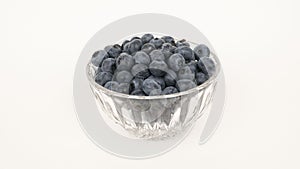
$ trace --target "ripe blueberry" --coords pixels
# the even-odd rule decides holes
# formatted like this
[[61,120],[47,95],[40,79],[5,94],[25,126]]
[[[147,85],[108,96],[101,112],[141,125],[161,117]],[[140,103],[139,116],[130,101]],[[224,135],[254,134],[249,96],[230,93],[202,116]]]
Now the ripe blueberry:
[[196,85],[193,81],[186,79],[181,79],[183,80],[178,80],[176,86],[177,88],[180,92],[188,90],[193,88],[197,86]]
[[153,50],[150,54],[151,61],[157,60],[161,61],[165,60],[165,57],[163,53],[161,52],[163,51],[157,50]]
[[98,50],[100,51],[96,51],[92,56],[92,57],[91,61],[93,65],[98,67],[101,66],[101,65],[103,61],[104,60],[108,58],[108,56],[107,52],[103,50]]
[[186,62],[190,62],[191,60],[195,60],[194,54],[192,49],[186,46],[182,46],[178,47],[176,50],[175,48],[175,53],[179,53],[180,54],[185,58]]
[[130,55],[126,53],[121,53],[117,59],[116,60],[117,69],[120,70],[130,70],[131,68],[134,64],[134,60],[131,55]]
[[171,55],[168,60],[168,64],[170,68],[171,69],[175,71],[176,72],[184,65],[185,61],[184,57],[180,54],[176,53],[176,54]]
[[114,73],[114,72],[116,68],[116,60],[112,58],[109,58],[105,59],[102,63],[101,69],[103,72],[107,72]]
[[118,87],[119,87],[119,83],[115,81],[109,81],[103,86],[106,88],[113,91],[117,91]]
[[177,78],[177,75],[173,70],[169,69],[166,71],[166,75],[164,76],[164,80],[166,84],[166,86],[175,86]]
[[107,52],[109,56],[113,58],[117,58],[122,51],[121,48],[121,46],[117,44],[114,45],[109,47],[109,48]]
[[180,69],[177,74],[179,79],[185,79],[194,80],[195,76],[195,73],[191,70],[189,66],[185,66],[181,68]]
[[166,85],[163,77],[159,77],[151,76],[149,77],[148,78],[148,79],[152,79],[158,83],[161,87],[161,89],[164,89]]
[[154,50],[156,49],[154,45],[155,44],[149,43],[147,43],[143,45],[141,49],[143,50],[141,51],[143,51],[148,54],[149,54]]
[[201,72],[197,72],[199,73],[196,73],[195,77],[197,84],[197,85],[201,85],[203,83],[209,78],[206,77],[208,76]]
[[142,89],[143,79],[138,78],[134,78],[130,83],[130,91],[142,90],[140,89]]
[[199,44],[201,45],[197,45],[194,49],[195,57],[198,61],[201,57],[209,57],[210,53],[210,52],[209,48],[205,45],[203,44]]
[[167,87],[163,90],[161,94],[164,95],[172,94],[177,93],[178,93],[178,92],[177,88],[173,87],[174,86],[171,86]]
[[216,69],[214,61],[209,57],[201,57],[198,62],[198,66],[199,68],[202,72],[210,77],[215,73],[215,69]]
[[149,66],[149,69],[151,73],[155,76],[164,76],[166,73],[167,68],[168,70],[168,65],[163,61],[157,60],[155,60],[151,62]]
[[106,82],[111,81],[111,80],[113,76],[111,73],[107,72],[101,72],[97,74],[96,73],[95,82],[102,86],[106,83]]
[[117,71],[116,77],[116,81],[120,83],[129,83],[132,79],[133,77],[130,72],[129,72],[125,70],[122,71],[118,72]]
[[141,51],[138,52],[137,51],[133,57],[134,61],[135,59],[135,63],[140,64],[138,63],[148,65],[150,64],[150,57],[145,52]]
[[150,76],[150,73],[147,65],[143,64],[136,64],[132,67],[131,72],[134,77],[145,79]]
[[165,41],[159,38],[155,38],[151,40],[150,43],[155,44],[153,45],[157,48],[156,49],[162,48],[161,47],[164,42]]
[[128,94],[129,94],[129,90],[130,86],[129,83],[120,83],[118,87],[118,90],[117,91],[121,93]]
[[150,40],[151,40],[155,37],[153,35],[148,33],[149,34],[144,34],[141,38],[142,43],[144,44],[150,42]]
[[151,79],[147,79],[143,81],[143,86],[142,88],[144,92],[148,95],[149,95],[151,91],[159,89],[161,89],[161,87],[155,80]]
[[169,36],[164,36],[160,38],[162,39],[166,42],[164,43],[169,43],[173,45],[175,45],[175,41],[173,37]]

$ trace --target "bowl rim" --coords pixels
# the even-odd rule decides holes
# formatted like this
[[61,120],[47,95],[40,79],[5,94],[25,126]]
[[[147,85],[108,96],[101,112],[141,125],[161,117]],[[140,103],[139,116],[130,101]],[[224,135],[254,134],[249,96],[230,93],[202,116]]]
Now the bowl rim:
[[[88,63],[86,66],[86,75],[90,84],[90,86],[92,86],[104,93],[108,95],[112,95],[116,97],[127,99],[131,99],[144,100],[144,99],[148,100],[161,99],[174,98],[182,96],[191,94],[202,89],[207,87],[213,83],[216,82],[220,72],[221,66],[220,62],[216,54],[212,52],[210,52],[210,58],[211,56],[216,64],[216,70],[212,76],[210,78],[200,85],[197,86],[191,89],[185,91],[172,94],[165,95],[149,96],[143,96],[133,95],[121,93],[114,91],[108,89],[96,83],[90,72],[91,68],[90,68],[92,64],[90,58]],[[192,42],[186,41],[195,45],[199,45],[199,44]]]

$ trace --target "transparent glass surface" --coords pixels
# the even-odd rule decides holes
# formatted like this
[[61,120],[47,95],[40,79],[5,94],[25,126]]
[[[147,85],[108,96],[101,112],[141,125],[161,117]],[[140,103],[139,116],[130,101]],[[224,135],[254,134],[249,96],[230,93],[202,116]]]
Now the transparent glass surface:
[[[109,90],[98,84],[94,81],[97,68],[91,62],[87,63],[86,72],[90,85],[92,91],[95,97],[96,103],[102,116],[107,116],[132,136],[136,138],[151,139],[163,139],[171,137],[180,132],[182,132],[195,122],[203,114],[206,107],[211,103],[213,94],[215,91],[215,87],[218,80],[220,69],[220,64],[216,55],[212,51],[210,56],[215,63],[216,68],[215,72],[207,81],[200,85],[189,90],[173,94],[154,96],[139,96],[123,94]],[[192,49],[197,44],[189,41]],[[153,33],[154,37],[159,37],[163,34]],[[136,34],[123,39],[129,39],[134,36],[140,36]]]

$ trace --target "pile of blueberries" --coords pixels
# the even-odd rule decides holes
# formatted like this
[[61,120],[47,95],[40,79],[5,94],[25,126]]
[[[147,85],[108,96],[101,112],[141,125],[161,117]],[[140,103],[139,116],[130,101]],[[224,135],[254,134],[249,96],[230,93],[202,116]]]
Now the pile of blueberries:
[[169,36],[164,36],[160,38],[155,37],[151,34],[145,34],[140,37],[134,37],[130,40],[126,40],[120,45],[118,44],[107,46],[102,50],[96,51],[92,56],[91,63],[98,68],[95,75],[95,82],[103,86],[108,89],[118,92],[126,94],[143,96],[166,95],[188,90],[202,84],[214,74],[215,70],[215,63],[210,57],[210,51],[208,47],[203,44],[198,45],[193,49],[190,48],[190,44],[185,40],[175,41],[173,37]]

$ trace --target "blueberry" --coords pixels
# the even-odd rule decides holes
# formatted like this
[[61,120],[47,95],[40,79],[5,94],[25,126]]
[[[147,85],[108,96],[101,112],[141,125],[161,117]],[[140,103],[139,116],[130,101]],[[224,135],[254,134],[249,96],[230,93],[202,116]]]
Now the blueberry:
[[140,39],[142,38],[138,37],[134,36],[136,37],[132,37],[130,41],[132,41],[136,39]]
[[164,95],[172,94],[177,93],[178,93],[178,92],[177,88],[173,87],[174,86],[171,86],[167,87],[163,90],[161,94]]
[[138,78],[134,78],[130,83],[130,91],[141,90],[142,89],[143,79]]
[[165,41],[159,38],[155,38],[151,40],[150,43],[155,44],[153,45],[157,48],[155,49],[161,48],[161,47],[164,42]]
[[104,51],[108,52],[112,46],[113,45],[109,45],[104,47]]
[[141,49],[143,51],[148,54],[149,54],[154,50],[156,49],[154,45],[155,44],[149,43],[147,43],[143,45]]
[[174,53],[175,49],[177,48],[175,47],[170,43],[164,43],[162,46],[162,51],[167,51],[173,53]]
[[169,43],[173,45],[175,45],[175,41],[173,37],[169,36],[164,36],[160,38],[162,39],[166,42],[164,43]]
[[152,40],[154,38],[152,34],[144,34],[141,38],[142,43],[144,44],[150,42],[150,40]]
[[133,59],[135,60],[135,63],[149,65],[150,63],[150,57],[146,53],[142,51],[137,51],[139,52],[136,52],[134,56],[133,55]]
[[166,86],[175,86],[177,78],[177,75],[176,74],[173,70],[169,69],[165,72],[167,72],[165,76],[164,75],[164,79]]
[[95,82],[102,86],[106,83],[106,82],[111,81],[111,80],[113,76],[111,73],[107,72],[101,72],[97,74],[95,78]]
[[195,77],[196,79],[197,85],[201,85],[203,83],[208,79],[207,75],[203,74],[205,73],[199,72],[198,73],[197,72]]
[[[125,40],[125,42],[124,40],[121,46],[122,51],[127,51],[127,49],[124,49],[125,45],[130,42],[129,40]],[[128,47],[128,46],[127,45],[127,47]]]
[[194,80],[195,78],[195,73],[191,70],[189,66],[185,66],[183,67],[179,70],[177,74],[179,79],[185,79]]
[[191,45],[187,42],[185,41],[187,40],[183,39],[176,42],[176,44],[177,47],[185,46],[189,47]]
[[109,81],[103,86],[106,88],[113,91],[117,91],[118,87],[119,87],[119,83],[115,81]]
[[145,93],[145,94],[149,95],[152,90],[161,89],[161,87],[155,80],[151,79],[147,79],[143,81],[143,86],[142,88]]
[[129,90],[130,86],[129,83],[120,83],[117,90],[118,92],[126,94],[129,94]]
[[205,45],[203,44],[199,44],[201,45],[197,45],[194,49],[195,57],[198,61],[201,57],[209,57],[210,53],[210,52],[209,48]]
[[145,79],[150,76],[150,73],[147,65],[143,64],[136,64],[132,67],[131,72],[134,77]]
[[117,69],[120,70],[130,70],[131,68],[134,64],[134,60],[132,56],[126,53],[121,53],[117,59],[116,60]]
[[161,50],[164,55],[164,57],[167,59],[172,55],[174,54],[168,51],[165,51]]
[[113,58],[117,58],[122,51],[121,48],[121,46],[117,44],[114,45],[109,47],[109,48],[107,52],[109,56]]
[[186,46],[182,46],[178,47],[176,50],[175,48],[175,53],[179,53],[180,54],[185,58],[186,62],[190,62],[191,60],[195,60],[194,54],[192,49]]
[[157,50],[153,50],[150,54],[151,61],[157,60],[161,61],[165,60],[165,57],[163,53],[161,52],[163,51]]
[[196,85],[193,81],[186,79],[181,79],[183,80],[178,80],[176,86],[177,88],[180,92],[188,90],[193,88],[197,86]]
[[152,90],[149,94],[149,96],[156,96],[161,94],[162,92],[162,90],[160,89],[156,89]]
[[[142,46],[142,41],[139,39],[134,39],[134,40],[126,44],[125,46],[126,49],[129,54],[133,54],[140,50]],[[128,47],[126,47],[127,46],[128,44]]]
[[210,77],[215,73],[215,69],[216,69],[214,61],[209,57],[201,57],[198,62],[198,66],[199,68],[202,72]]
[[103,72],[100,66],[96,71],[95,75],[96,74]]
[[192,62],[191,60],[188,64],[187,62],[187,66],[189,66],[189,67],[193,73],[196,73],[198,70],[197,64],[198,62],[194,60]]
[[112,58],[109,58],[105,59],[102,63],[102,64],[101,68],[103,72],[108,72],[113,73],[115,71],[116,67],[116,60]]
[[180,54],[174,54],[170,56],[168,60],[168,64],[170,68],[176,72],[177,71],[184,65],[185,61],[184,57]]
[[129,83],[133,78],[133,77],[130,72],[129,72],[125,70],[121,71],[116,73],[116,81],[120,83]]
[[135,90],[130,93],[132,95],[142,96],[145,96],[145,93],[141,90]]
[[161,87],[161,89],[164,89],[166,85],[163,77],[159,77],[151,76],[149,77],[148,78],[148,79],[152,79],[156,81]]
[[101,66],[101,65],[103,61],[104,60],[108,58],[108,56],[107,52],[103,50],[98,50],[100,51],[96,51],[92,56],[92,57],[91,61],[93,65],[98,67]]
[[163,61],[155,60],[151,62],[149,66],[149,69],[151,73],[155,76],[164,76],[166,73],[167,68],[168,70],[168,65]]

